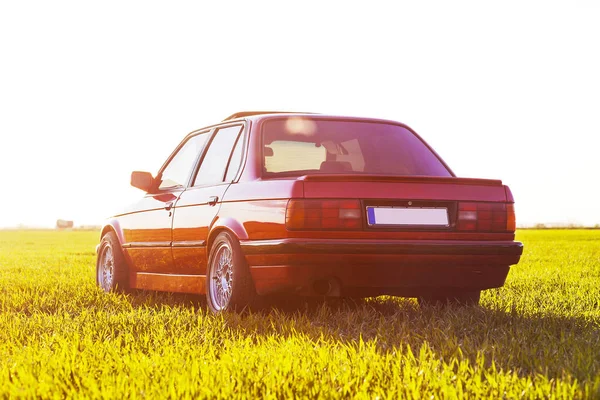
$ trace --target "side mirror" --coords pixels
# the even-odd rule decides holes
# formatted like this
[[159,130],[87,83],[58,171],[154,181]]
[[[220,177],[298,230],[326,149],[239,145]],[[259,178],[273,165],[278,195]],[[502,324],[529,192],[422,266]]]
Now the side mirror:
[[147,172],[139,171],[133,171],[131,174],[131,185],[142,190],[146,192],[150,192],[153,188],[154,184],[154,178],[151,173]]
[[274,154],[273,148],[265,146],[263,149],[263,153],[265,157],[272,157]]

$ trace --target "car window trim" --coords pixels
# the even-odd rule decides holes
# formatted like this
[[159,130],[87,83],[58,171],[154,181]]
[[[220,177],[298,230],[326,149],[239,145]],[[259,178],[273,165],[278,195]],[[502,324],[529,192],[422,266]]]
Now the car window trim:
[[[244,146],[245,145],[244,138],[244,134],[245,130],[243,125],[242,128],[238,134],[235,141],[226,166],[223,177],[223,182],[227,182],[226,180],[229,170],[231,166],[232,158],[238,143],[240,143],[242,154],[238,165],[235,174],[229,183],[234,182],[238,174],[243,160]],[[241,139],[241,144],[240,142]]]
[[[214,133],[214,128],[208,129],[202,128],[195,131],[190,132],[179,144],[173,151],[166,160],[160,168],[155,177],[155,179],[159,179],[166,168],[179,151],[188,141],[194,137],[202,134],[206,134],[211,135],[207,140],[211,140],[212,136]],[[149,194],[153,194],[166,193],[173,191],[181,190],[185,190],[185,189],[189,183],[189,175],[188,177],[186,185],[180,185],[163,189],[157,189],[157,191]],[[207,144],[205,144],[202,149],[196,157],[194,163],[192,164],[194,168],[197,163],[198,159],[205,151],[207,147]]]
[[[197,159],[191,174],[188,180],[187,184],[186,189],[190,188],[205,187],[214,186],[219,185],[223,183],[229,183],[224,181],[226,175],[227,169],[226,168],[221,182],[209,184],[205,184],[193,185],[193,181],[194,182],[199,171],[199,169],[217,133],[221,129],[237,126],[241,127],[238,137],[245,132],[246,125],[245,121],[236,121],[228,123],[222,125],[214,126],[212,130],[211,136],[203,148],[201,156]],[[230,152],[228,161],[227,165],[228,167],[235,145],[236,141]]]
[[252,128],[252,120],[245,120],[244,127],[241,132],[241,136],[243,140],[242,147],[242,156],[238,170],[236,174],[230,183],[234,183],[238,182],[242,175],[245,168],[248,157],[250,142],[250,135]]

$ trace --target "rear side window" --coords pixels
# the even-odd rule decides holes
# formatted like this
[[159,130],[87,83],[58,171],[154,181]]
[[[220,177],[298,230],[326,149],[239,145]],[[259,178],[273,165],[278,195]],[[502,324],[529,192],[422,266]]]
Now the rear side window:
[[425,176],[452,176],[438,157],[416,136],[410,131],[402,126],[390,124],[341,120],[326,120],[292,117],[285,119],[277,119],[266,121],[263,127],[263,175],[275,177],[287,175],[296,176],[307,174],[372,174],[402,176],[420,175]]
[[233,148],[242,128],[241,124],[234,126],[218,129],[213,139],[209,145],[207,152],[201,162],[198,172],[194,181],[194,186],[201,186],[221,183],[224,181],[225,173]]

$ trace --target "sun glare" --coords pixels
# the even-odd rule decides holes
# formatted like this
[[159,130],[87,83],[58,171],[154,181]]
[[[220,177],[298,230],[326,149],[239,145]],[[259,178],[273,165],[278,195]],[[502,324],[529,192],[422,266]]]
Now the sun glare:
[[[0,226],[54,226],[57,219],[73,220],[76,225],[97,223],[143,193],[128,186],[132,169],[155,172],[185,134],[241,110],[300,110],[402,121],[417,130],[459,176],[501,179],[512,188],[516,201],[518,224],[600,224],[600,186],[595,184],[600,165],[597,153],[600,124],[596,117],[600,104],[600,59],[594,51],[600,31],[593,5],[532,3],[519,5],[519,11],[477,3],[467,9],[440,2],[435,5],[390,3],[376,6],[328,3],[312,6],[236,4],[235,9],[219,3],[187,5],[185,9],[121,3],[117,11],[109,5],[37,3],[34,12],[23,2],[5,2],[0,11],[0,32],[4,38],[1,70],[0,167],[3,172],[3,194],[0,198]],[[291,133],[312,135],[316,126],[308,119],[290,119],[285,126]]]

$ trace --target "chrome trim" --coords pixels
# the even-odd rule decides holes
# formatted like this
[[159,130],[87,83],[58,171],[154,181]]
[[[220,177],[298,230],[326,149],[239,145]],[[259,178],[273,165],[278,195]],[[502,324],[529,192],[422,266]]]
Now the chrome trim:
[[159,242],[132,242],[126,243],[121,246],[124,248],[140,248],[161,247],[171,247],[172,242],[168,241],[163,241]]
[[172,242],[172,246],[175,247],[179,248],[186,247],[205,247],[206,245],[206,240],[200,240],[196,241],[182,241]]

